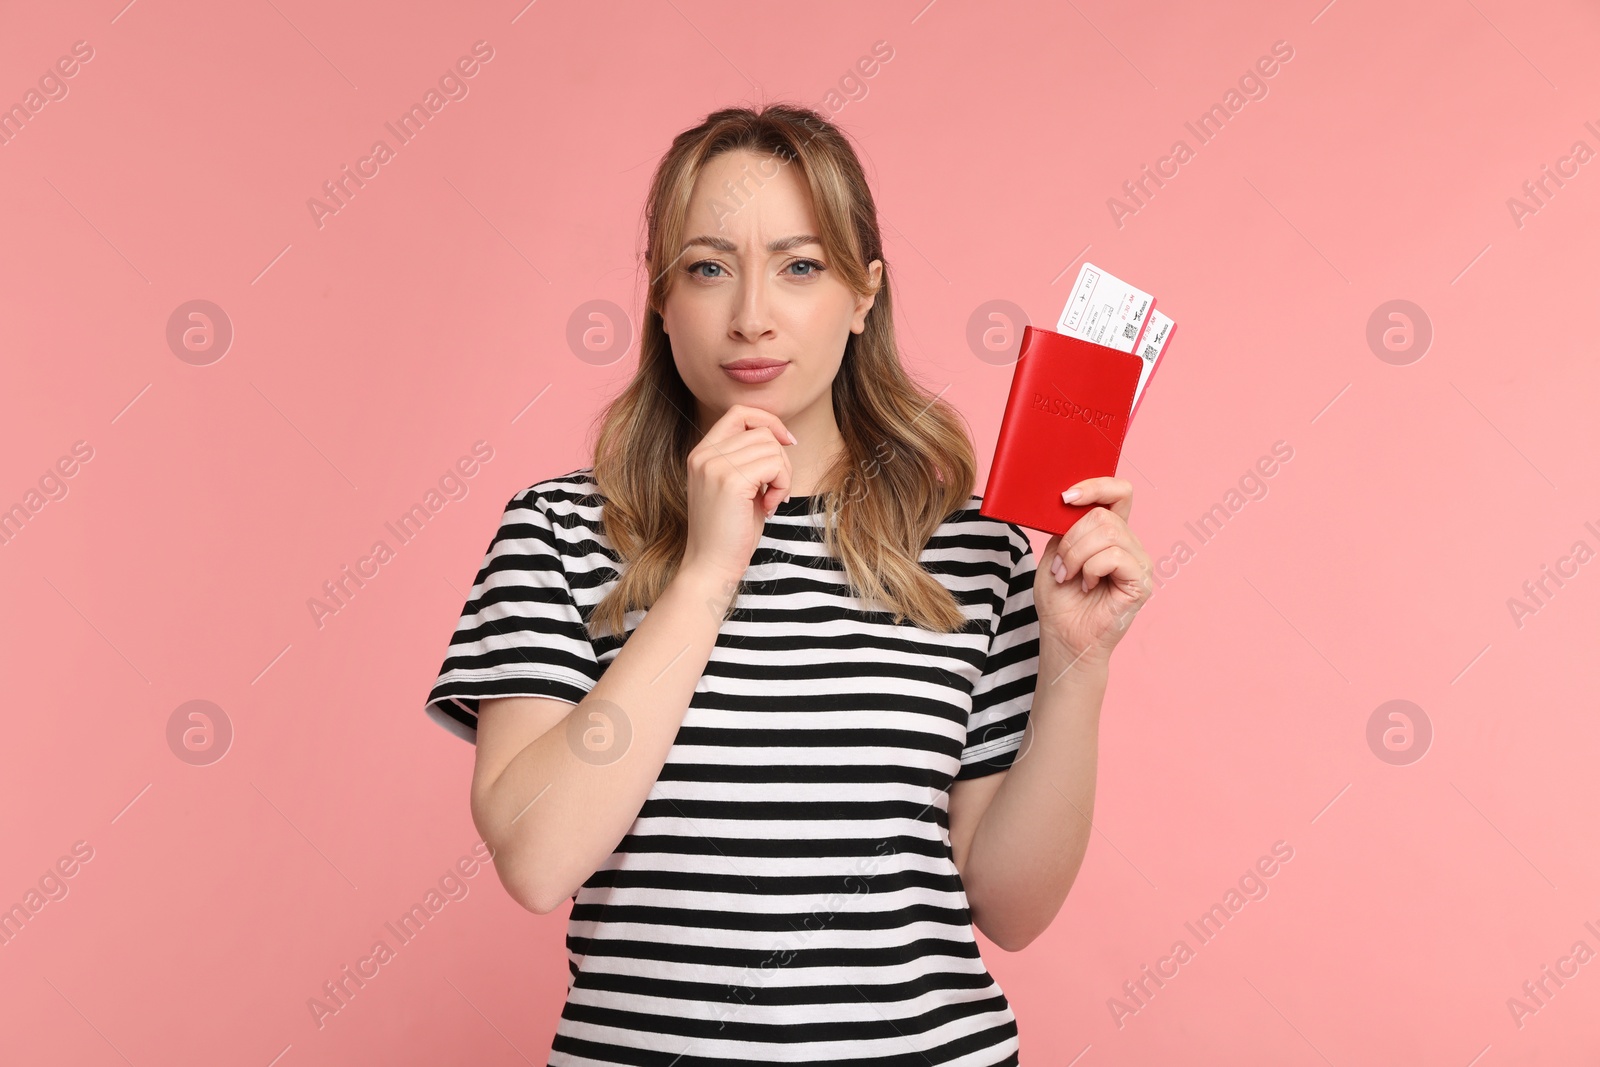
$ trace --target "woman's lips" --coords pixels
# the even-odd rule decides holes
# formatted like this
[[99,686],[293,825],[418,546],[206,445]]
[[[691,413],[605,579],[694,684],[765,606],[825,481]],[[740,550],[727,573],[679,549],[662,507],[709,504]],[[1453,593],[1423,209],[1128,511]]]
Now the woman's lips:
[[732,378],[745,384],[759,384],[772,380],[781,374],[788,366],[787,362],[766,360],[742,360],[721,366],[725,373]]

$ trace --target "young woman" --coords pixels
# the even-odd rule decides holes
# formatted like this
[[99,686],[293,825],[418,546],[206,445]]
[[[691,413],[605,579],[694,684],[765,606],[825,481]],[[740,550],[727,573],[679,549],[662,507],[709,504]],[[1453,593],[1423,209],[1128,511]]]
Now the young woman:
[[958,412],[911,380],[900,363],[876,208],[854,151],[836,128],[808,109],[721,110],[676,138],[654,176],[647,213],[649,286],[637,373],[600,419],[592,466],[538,482],[510,498],[429,697],[428,714],[477,746],[470,809],[508,893],[542,914],[573,900],[566,939],[571,979],[549,1063],[699,1065],[745,1063],[1018,1064],[1017,1020],[979,955],[973,925],[1004,950],[1021,950],[1049,925],[1073,882],[1088,843],[1096,773],[1098,719],[1112,649],[1148,595],[1149,558],[1127,526],[1132,486],[1112,477],[1062,487],[1096,508],[1045,547],[1042,573],[1022,528],[979,515],[973,450]]

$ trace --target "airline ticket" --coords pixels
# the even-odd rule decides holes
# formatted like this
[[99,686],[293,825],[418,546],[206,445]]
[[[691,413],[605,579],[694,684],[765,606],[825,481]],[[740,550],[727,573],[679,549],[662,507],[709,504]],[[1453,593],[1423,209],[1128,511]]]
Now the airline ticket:
[[[1087,262],[1081,268],[1057,327],[1057,332],[1075,336],[1131,354],[1154,308],[1154,298]],[[1146,375],[1153,362],[1146,364]]]
[[1172,320],[1160,312],[1152,309],[1148,322],[1138,343],[1138,354],[1144,362],[1134,397],[1135,406],[1160,357],[1164,350],[1175,325]]

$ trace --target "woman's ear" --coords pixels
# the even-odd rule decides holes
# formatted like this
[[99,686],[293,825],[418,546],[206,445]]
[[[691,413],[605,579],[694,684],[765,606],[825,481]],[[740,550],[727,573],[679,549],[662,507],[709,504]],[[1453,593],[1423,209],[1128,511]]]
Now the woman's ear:
[[870,283],[873,291],[858,298],[850,329],[857,334],[864,332],[864,321],[867,313],[875,303],[876,292],[880,289],[882,280],[883,261],[875,259],[868,265]]

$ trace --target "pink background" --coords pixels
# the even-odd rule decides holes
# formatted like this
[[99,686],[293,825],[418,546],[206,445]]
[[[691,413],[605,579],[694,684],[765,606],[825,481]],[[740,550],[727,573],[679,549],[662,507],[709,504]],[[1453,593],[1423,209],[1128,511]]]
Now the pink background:
[[[1118,651],[1103,716],[1096,836],[1055,926],[1021,954],[984,949],[1020,1020],[1024,1064],[1575,1064],[1600,1057],[1600,963],[1592,960],[1519,1026],[1506,1003],[1581,940],[1600,953],[1595,712],[1600,563],[1588,561],[1518,626],[1508,602],[1581,542],[1600,550],[1594,326],[1600,159],[1517,223],[1506,202],[1600,125],[1593,4],[1352,0],[1204,5],[898,3],[331,5],[285,0],[238,5],[112,1],[11,7],[0,35],[0,104],[19,100],[81,39],[94,54],[0,151],[5,256],[0,257],[0,507],[22,504],[79,440],[93,453],[0,549],[9,734],[0,792],[0,904],[18,903],[79,840],[93,853],[0,952],[0,1061],[87,1064],[543,1063],[567,983],[563,912],[539,917],[517,907],[486,868],[320,1029],[306,1004],[475,846],[466,796],[473,750],[426,719],[421,705],[506,498],[532,482],[585,465],[588,421],[631,372],[642,289],[637,260],[645,182],[673,135],[722,105],[792,100],[823,107],[858,141],[881,207],[906,360],[966,413],[986,468],[1011,370],[968,345],[970,324],[999,299],[1052,327],[1083,258],[1154,292],[1179,331],[1132,427],[1120,472],[1135,484],[1134,530],[1156,560],[1189,545]],[[306,205],[480,39],[494,50],[456,99],[319,228]],[[191,766],[168,743],[168,721],[189,700],[213,701],[234,730],[224,759]],[[1423,358],[1386,362],[1367,344],[1368,317],[1394,298],[1421,306],[1434,332]],[[1368,719],[1390,699],[1413,701],[1432,728],[1424,758],[1397,766],[1367,743]],[[1280,840],[1294,854],[1209,945],[1185,930]],[[219,305],[235,337],[193,365],[168,347],[167,320],[191,299]],[[1280,40],[1294,53],[1208,145],[1185,130]],[[482,439],[494,455],[407,545],[386,530]],[[1195,156],[1119,228],[1106,203],[1182,137]],[[1182,937],[1195,957],[1119,1027],[1107,1003]],[[344,607],[318,624],[307,603],[381,538],[396,552]],[[594,300],[625,310],[607,351],[572,346],[568,326]],[[1278,440],[1294,449],[1255,500],[1228,494]],[[1185,525],[1230,501],[1238,511],[1206,542]],[[880,40],[894,53],[865,79],[849,75]]]

